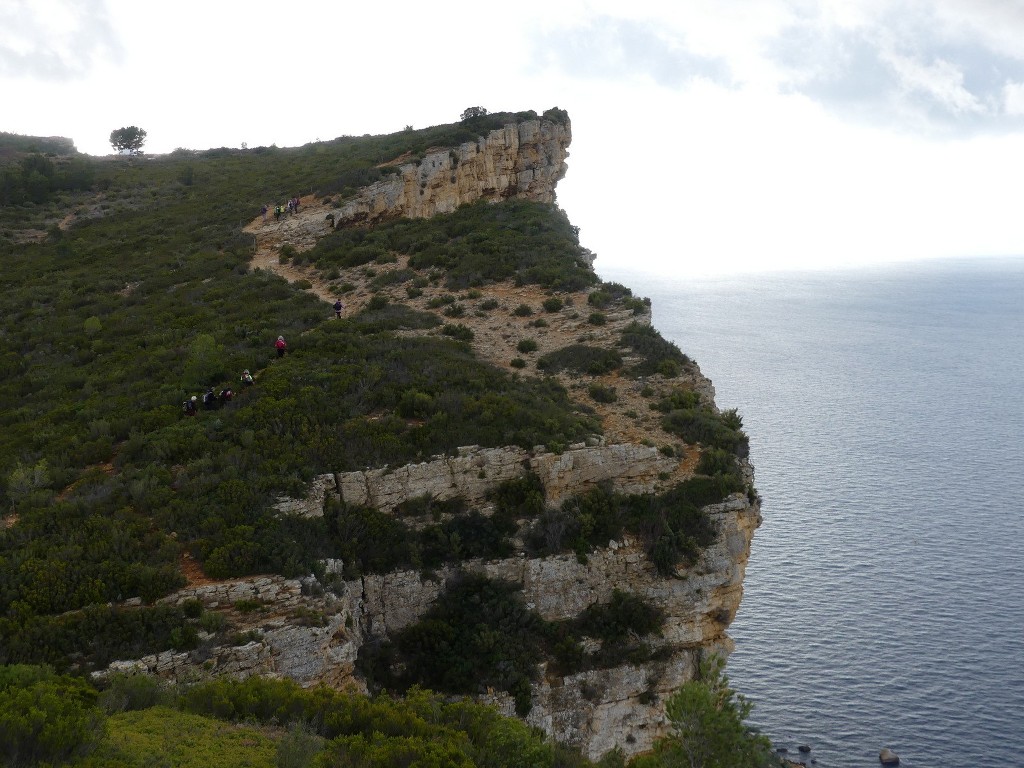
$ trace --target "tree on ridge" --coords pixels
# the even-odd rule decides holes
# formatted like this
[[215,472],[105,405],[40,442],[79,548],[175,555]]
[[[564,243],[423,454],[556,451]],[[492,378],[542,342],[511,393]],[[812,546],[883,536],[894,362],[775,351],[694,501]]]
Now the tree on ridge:
[[145,142],[147,135],[146,131],[135,126],[127,126],[112,131],[109,137],[109,141],[116,152],[127,150],[130,154],[140,154],[142,146]]

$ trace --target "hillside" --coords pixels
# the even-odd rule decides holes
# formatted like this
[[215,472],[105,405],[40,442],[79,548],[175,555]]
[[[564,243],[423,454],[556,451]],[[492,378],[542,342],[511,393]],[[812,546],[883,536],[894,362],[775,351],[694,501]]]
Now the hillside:
[[[1,394],[13,406],[0,415],[0,471],[5,493],[0,544],[0,663],[48,663],[76,674],[139,670],[178,684],[204,677],[268,675],[366,692],[421,686],[489,701],[595,758],[617,747],[628,755],[649,749],[666,730],[664,702],[710,652],[727,653],[751,537],[760,519],[740,418],[715,408],[713,388],[692,361],[650,327],[650,303],[598,277],[575,229],[553,202],[572,133],[564,111],[482,116],[448,126],[283,149],[178,151],[166,157],[90,160],[88,188],[51,184],[38,200],[0,206],[0,250],[12,288],[3,295]],[[180,405],[210,388],[236,390],[230,402],[188,416]],[[23,146],[8,165],[8,179],[46,165]],[[273,207],[297,196],[299,212],[275,216]],[[277,337],[287,339],[287,355],[274,354]],[[238,381],[243,368],[255,374],[251,387]]]

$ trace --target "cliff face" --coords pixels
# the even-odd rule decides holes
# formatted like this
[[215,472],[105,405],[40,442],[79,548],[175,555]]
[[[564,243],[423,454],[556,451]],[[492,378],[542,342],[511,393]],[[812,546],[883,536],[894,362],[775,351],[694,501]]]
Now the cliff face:
[[[235,644],[219,644],[209,634],[198,651],[168,653],[112,664],[111,670],[141,669],[170,679],[186,680],[205,675],[282,675],[304,683],[367,689],[355,666],[361,647],[394,635],[419,620],[459,573],[468,571],[521,584],[524,603],[548,621],[575,619],[590,606],[607,604],[616,590],[642,598],[665,613],[661,631],[642,638],[652,651],[646,660],[568,674],[543,665],[532,688],[528,722],[596,757],[617,746],[629,755],[649,749],[665,731],[664,698],[692,676],[702,653],[728,653],[732,644],[725,631],[737,612],[751,539],[761,520],[758,501],[752,494],[736,493],[704,510],[715,524],[715,539],[696,560],[667,577],[658,572],[638,538],[625,534],[586,553],[530,556],[520,533],[512,556],[493,560],[476,559],[428,572],[406,570],[344,579],[341,560],[325,561],[323,576],[292,579],[271,576],[215,582],[200,579],[164,600],[176,604],[199,599],[207,610],[222,613],[235,634]],[[538,478],[548,509],[597,486],[628,494],[660,494],[693,477],[703,449],[664,432],[649,398],[682,386],[713,407],[714,389],[694,365],[671,376],[657,374],[631,381],[614,372],[588,378],[617,394],[613,402],[594,405],[604,433],[563,449],[466,446],[454,456],[437,456],[421,463],[320,475],[301,499],[281,499],[276,509],[283,515],[321,516],[331,501],[371,507],[389,515],[412,499],[462,500],[466,508],[487,516],[494,513],[492,492],[503,483],[530,475]],[[300,214],[280,222],[252,222],[260,247],[255,264],[310,282],[313,290],[334,301],[329,288],[316,272],[279,265],[275,253],[281,243],[306,249],[328,230],[324,215],[330,211],[339,223],[398,216],[429,216],[475,200],[520,196],[549,203],[564,171],[570,127],[538,119],[492,132],[477,142],[429,153],[420,164],[401,165],[401,173],[371,186],[340,209],[305,200]],[[459,318],[475,335],[470,343],[478,356],[521,376],[543,375],[534,368],[512,368],[518,342],[528,336],[539,345],[538,353],[563,348],[584,337],[592,345],[614,347],[624,327],[650,318],[637,308],[611,307],[598,328],[572,308],[587,307],[587,292],[563,293],[566,309],[546,313],[543,330],[515,312]],[[479,293],[506,308],[541,304],[543,292],[509,283],[484,286]],[[343,270],[340,279],[357,287],[346,299],[349,313],[362,307],[372,294],[364,269]],[[400,300],[424,312],[446,291],[443,285],[426,285],[419,297]],[[513,699],[504,692],[489,692],[482,697],[513,715]],[[408,267],[406,258],[374,268],[376,277]],[[554,374],[571,392],[583,386],[571,373]],[[422,515],[404,520],[413,527],[438,521]],[[744,481],[752,482],[752,467],[740,460]],[[587,639],[588,647],[600,648],[600,640]],[[625,363],[636,362],[625,349]]]
[[555,185],[566,173],[567,148],[571,140],[571,125],[538,119],[505,126],[474,142],[464,143],[456,148],[443,148],[426,154],[421,161],[405,163],[399,166],[399,172],[364,189],[355,200],[347,202],[335,215],[338,224],[371,222],[389,216],[420,218],[453,211],[461,205],[481,199],[496,200],[512,197],[550,203],[555,200]]
[[[717,524],[718,536],[693,567],[679,570],[673,579],[659,575],[636,540],[627,536],[589,554],[584,563],[571,554],[534,558],[524,556],[464,563],[462,569],[521,584],[526,603],[548,621],[577,618],[590,605],[609,603],[614,589],[640,596],[664,611],[667,618],[659,636],[647,638],[657,660],[565,675],[543,674],[534,688],[528,722],[596,758],[618,745],[628,754],[648,750],[665,730],[663,698],[692,677],[698,659],[705,653],[728,653],[733,645],[725,632],[740,604],[743,577],[752,537],[761,520],[758,505],[739,494],[706,509]],[[201,675],[282,675],[307,684],[320,683],[366,690],[354,664],[364,643],[392,636],[420,619],[460,570],[451,566],[427,577],[419,571],[402,571],[331,583],[327,589],[313,576],[302,579],[267,577],[234,580],[183,589],[163,601],[177,603],[198,598],[207,610],[227,612],[239,635],[252,638],[245,645],[209,647],[202,652],[166,653],[111,665],[113,671],[140,670],[183,682]],[[656,491],[666,470],[676,470],[679,463],[642,444],[603,445],[576,445],[560,454],[504,449],[464,448],[459,455],[394,469],[321,476],[306,499],[283,501],[279,508],[286,514],[322,514],[324,498],[333,496],[386,509],[433,491],[439,500],[461,494],[473,508],[488,514],[485,493],[502,482],[537,467],[549,502],[607,480],[629,493]],[[503,692],[484,697],[512,716],[513,699]],[[342,570],[341,561],[327,561],[325,581]]]

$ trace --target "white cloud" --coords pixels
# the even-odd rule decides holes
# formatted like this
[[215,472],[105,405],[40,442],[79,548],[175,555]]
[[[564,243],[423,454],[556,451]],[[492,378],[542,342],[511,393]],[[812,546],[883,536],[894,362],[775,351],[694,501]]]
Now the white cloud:
[[1009,82],[1004,85],[1003,94],[1003,103],[1005,112],[1010,115],[1020,116],[1024,116],[1024,83],[1018,82]]
[[101,57],[119,58],[121,46],[112,29],[104,0],[8,0],[0,8],[0,74],[20,78],[51,80],[79,79],[87,76]]
[[927,64],[908,56],[902,55],[893,51],[884,51],[881,58],[891,66],[898,78],[899,87],[908,94],[921,93],[933,100],[943,108],[956,115],[967,113],[983,114],[987,110],[975,95],[969,92],[964,86],[964,72],[951,62],[939,59]]
[[266,144],[292,146],[345,134],[382,133],[454,121],[465,107],[479,104],[493,110],[566,108],[573,119],[574,140],[559,200],[603,263],[681,272],[817,265],[922,256],[1024,253],[1024,237],[1015,225],[1013,182],[1024,169],[1024,4],[982,0],[690,0],[670,4],[661,0],[520,0],[514,8],[452,0],[411,5],[399,14],[384,6],[308,0],[292,7],[260,0],[241,3],[37,0],[0,0],[0,70],[5,130],[38,135],[68,134],[85,152],[107,153],[110,130],[131,123],[149,131],[148,151]]

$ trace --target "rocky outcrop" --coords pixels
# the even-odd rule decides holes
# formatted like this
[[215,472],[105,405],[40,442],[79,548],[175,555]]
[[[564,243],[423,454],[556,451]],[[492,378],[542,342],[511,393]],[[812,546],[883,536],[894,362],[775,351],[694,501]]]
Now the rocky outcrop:
[[[657,572],[636,540],[627,537],[591,552],[583,563],[572,553],[533,559],[521,554],[506,559],[470,561],[426,575],[418,571],[400,571],[344,581],[335,578],[342,571],[340,560],[326,561],[324,579],[269,577],[242,579],[180,590],[162,601],[179,604],[196,599],[209,611],[227,614],[236,636],[233,644],[213,644],[214,635],[204,635],[199,650],[182,653],[168,652],[110,665],[108,672],[144,672],[179,682],[220,675],[243,677],[255,674],[289,677],[305,685],[320,683],[366,691],[354,664],[365,641],[389,637],[420,619],[454,577],[465,570],[521,584],[524,602],[548,621],[573,619],[591,605],[608,603],[615,589],[639,596],[661,609],[667,618],[659,634],[644,638],[657,660],[562,676],[546,671],[534,688],[528,722],[595,758],[618,745],[628,755],[647,750],[666,730],[662,699],[692,677],[701,654],[730,652],[733,643],[724,632],[739,606],[750,541],[761,520],[758,504],[737,493],[724,502],[706,508],[719,529],[717,539],[691,568],[680,568],[675,578],[666,579]],[[535,466],[557,467],[552,488],[561,493],[583,477],[599,482],[610,473],[631,484],[639,480],[628,464],[614,464],[613,457],[643,456],[643,446],[596,446],[567,451],[572,460],[555,461],[556,454],[541,454]],[[502,692],[482,697],[509,714],[515,713],[512,698]],[[461,456],[428,463],[463,461],[467,467],[482,455],[494,458],[494,451],[468,450]],[[395,491],[380,495],[393,506],[407,499]],[[517,449],[502,449],[503,455],[520,457]],[[405,486],[412,493],[422,490],[415,485]]]
[[549,504],[556,507],[567,497],[608,481],[615,491],[625,493],[651,493],[657,488],[659,476],[676,469],[678,462],[665,456],[652,446],[629,444],[603,445],[601,438],[593,438],[594,445],[578,444],[561,453],[545,452],[541,445],[532,452],[515,447],[485,448],[470,446],[459,448],[457,456],[440,456],[423,463],[317,476],[311,483],[309,494],[301,499],[281,498],[275,507],[280,513],[320,517],[327,497],[338,498],[349,504],[369,506],[392,513],[398,505],[421,496],[441,502],[460,497],[472,508],[487,507],[489,494],[502,483],[533,472],[539,477]]
[[[475,141],[426,153],[421,159],[400,163],[395,172],[359,191],[356,196],[335,208],[330,200],[305,199],[297,214],[280,217],[258,218],[245,227],[245,231],[256,236],[256,248],[269,246],[273,254],[285,242],[300,251],[308,250],[333,227],[351,224],[364,224],[395,217],[421,218],[453,211],[461,205],[482,199],[494,201],[510,198],[518,198],[551,203],[555,201],[555,187],[566,171],[567,148],[571,141],[570,122],[561,123],[541,118],[507,125]],[[591,265],[595,256],[585,249],[581,257]]]
[[543,119],[536,119],[507,125],[475,141],[427,153],[422,159],[400,165],[398,172],[365,188],[354,200],[350,200],[333,213],[336,224],[359,223],[397,216],[420,218],[453,211],[461,205],[481,199],[496,200],[514,197],[550,203],[555,201],[555,185],[566,173],[567,148],[571,140],[571,125]]

